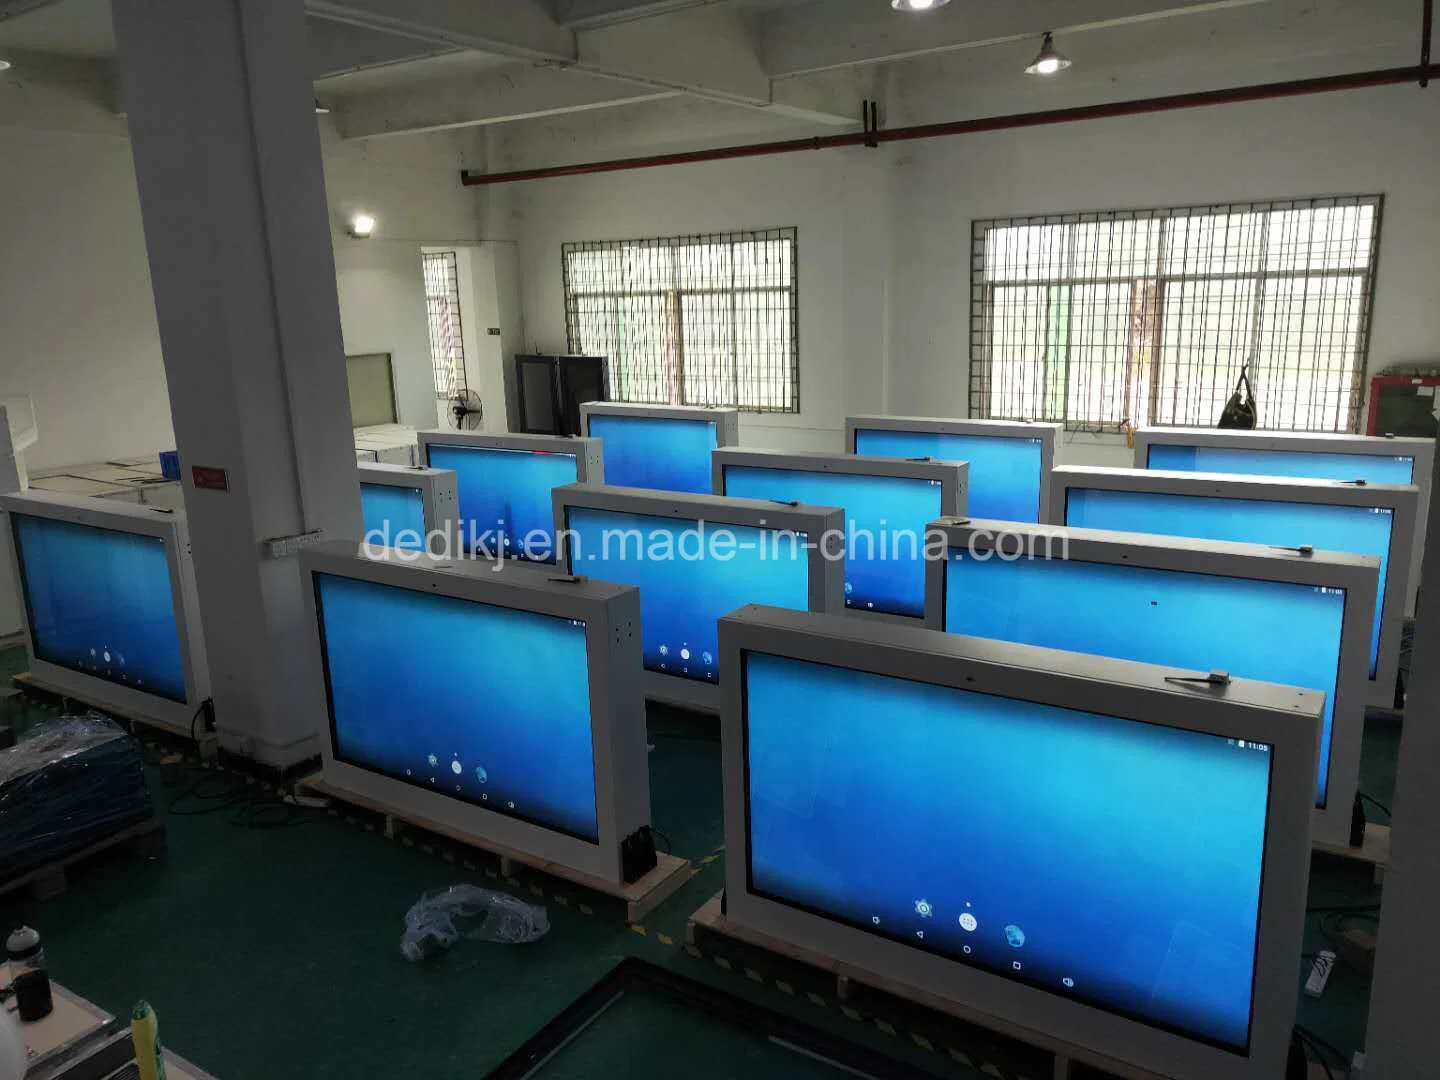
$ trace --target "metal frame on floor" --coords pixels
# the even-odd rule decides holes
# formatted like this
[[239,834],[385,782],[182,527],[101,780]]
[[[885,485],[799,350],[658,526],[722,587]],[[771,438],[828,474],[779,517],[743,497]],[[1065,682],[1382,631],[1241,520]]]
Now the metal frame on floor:
[[756,1035],[803,1058],[833,1066],[837,1073],[888,1080],[920,1080],[930,1074],[747,1000],[632,956],[624,959],[492,1071],[485,1080],[521,1080],[542,1076],[546,1064],[627,995],[646,994],[689,1007],[723,1024]]

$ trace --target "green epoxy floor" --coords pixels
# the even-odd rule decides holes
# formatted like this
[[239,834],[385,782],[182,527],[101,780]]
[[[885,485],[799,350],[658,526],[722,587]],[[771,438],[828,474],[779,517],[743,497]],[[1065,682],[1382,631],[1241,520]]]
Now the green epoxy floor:
[[[712,721],[658,711],[650,718],[652,818],[678,854],[697,863],[695,879],[646,920],[643,934],[626,927],[619,905],[539,875],[526,875],[517,888],[491,878],[493,862],[428,839],[387,840],[368,818],[317,814],[311,823],[280,829],[252,830],[229,823],[227,813],[166,817],[169,851],[153,860],[121,853],[73,873],[68,892],[42,903],[15,897],[0,902],[0,921],[35,925],[44,934],[53,977],[112,1012],[121,1013],[142,995],[156,1006],[166,1043],[224,1080],[354,1080],[367,1077],[467,1078],[482,1076],[626,955],[638,955],[897,1056],[940,1076],[974,1079],[982,1072],[958,1063],[951,1049],[1006,1076],[1042,1076],[1041,1064],[1021,1048],[879,995],[861,995],[846,1016],[825,977],[772,955],[713,941],[699,957],[685,950],[686,917],[720,888],[722,843],[720,753]],[[412,966],[397,951],[404,912],[422,892],[462,881],[502,887],[547,906],[553,929],[542,942],[519,948],[464,941],[435,962]],[[712,1045],[692,1023],[642,1022],[623,1014],[595,1030],[573,1062],[605,1062],[605,1073],[660,1077],[733,1075],[746,1054],[717,1033]],[[1302,1000],[1300,1020],[1347,1052],[1359,1046],[1364,1028],[1369,982],[1338,966],[1322,1001]],[[1377,895],[1364,868],[1328,858],[1314,863],[1312,903],[1360,903]],[[1362,787],[1385,803],[1391,799],[1399,726],[1373,722],[1367,733]],[[175,794],[176,771],[155,767],[150,772],[158,807],[168,807]],[[23,650],[0,653],[0,677],[24,666]],[[1322,947],[1313,919],[1309,949]],[[793,1075],[809,1075],[797,1061]]]

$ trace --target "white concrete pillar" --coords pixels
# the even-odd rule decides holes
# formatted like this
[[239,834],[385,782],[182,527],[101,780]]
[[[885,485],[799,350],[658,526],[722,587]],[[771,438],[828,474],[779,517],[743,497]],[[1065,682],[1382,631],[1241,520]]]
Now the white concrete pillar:
[[1435,929],[1436,912],[1440,907],[1440,725],[1440,498],[1431,498],[1411,660],[1411,670],[1399,756],[1390,859],[1385,876],[1363,1074],[1366,1080],[1406,1080],[1435,1074],[1440,1057],[1440,1026],[1435,1017],[1440,995],[1440,938]]
[[[361,522],[320,141],[313,105],[303,0],[114,0],[120,67],[196,570],[199,597],[222,747],[285,767],[317,752],[315,733],[324,719],[323,702],[301,700],[304,623],[300,578],[295,557],[269,557],[267,540],[322,530],[329,536],[360,536]],[[196,485],[197,468],[205,473],[225,490]]]

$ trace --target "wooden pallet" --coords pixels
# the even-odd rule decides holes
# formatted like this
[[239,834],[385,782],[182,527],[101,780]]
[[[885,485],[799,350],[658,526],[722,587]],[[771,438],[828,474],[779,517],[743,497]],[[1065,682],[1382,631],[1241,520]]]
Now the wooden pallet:
[[154,854],[165,849],[165,831],[159,818],[151,818],[113,834],[71,854],[0,883],[0,897],[28,886],[36,900],[44,900],[64,892],[68,885],[67,871],[71,866],[83,862],[100,853],[123,847],[130,847],[143,854]]
[[1375,885],[1382,884],[1390,856],[1391,836],[1391,826],[1371,822],[1366,825],[1364,839],[1360,847],[1317,841],[1312,845],[1315,852],[1372,865]]
[[407,824],[489,853],[500,858],[502,876],[512,876],[514,866],[522,866],[626,902],[627,922],[636,924],[693,877],[694,872],[688,860],[657,851],[657,867],[637,881],[629,884],[617,884],[472,835],[416,813],[400,814],[382,802],[325,782],[318,773],[301,781],[298,786],[314,793],[383,816],[386,836],[394,836],[399,826]]
[[[686,936],[690,945],[698,947],[705,934],[713,934],[774,953],[834,977],[837,1001],[851,1001],[855,986],[864,986],[1045,1051],[1054,1057],[1053,1080],[1069,1080],[1074,1064],[1123,1080],[1166,1080],[1161,1075],[1115,1060],[935,994],[920,987],[877,974],[843,960],[737,924],[722,913],[722,894],[716,894],[689,917]],[[1323,1080],[1325,1074],[1321,1065],[1311,1065],[1310,1080]]]
[[[189,731],[179,731],[173,726],[141,713],[96,700],[88,700],[82,696],[78,696],[71,690],[54,685],[26,671],[13,676],[14,684],[23,691],[35,695],[59,699],[63,702],[74,702],[131,725],[132,729],[136,725],[163,732],[173,737],[190,738]],[[213,733],[197,732],[200,755],[204,758],[213,758],[218,750],[218,737]]]

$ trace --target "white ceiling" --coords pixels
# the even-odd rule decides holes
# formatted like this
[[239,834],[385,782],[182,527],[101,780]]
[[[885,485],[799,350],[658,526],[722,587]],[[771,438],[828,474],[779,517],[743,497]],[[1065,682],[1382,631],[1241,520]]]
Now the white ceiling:
[[[919,56],[1035,39],[1049,29],[1065,36],[1158,19],[1193,17],[1199,35],[1207,18],[1221,18],[1228,9],[1258,4],[1302,7],[1311,0],[961,0],[920,16],[892,11],[888,0],[306,0],[317,93],[334,108],[336,124],[345,137],[365,137],[493,123],[682,95],[765,112],[787,122],[836,127],[855,127],[862,99],[875,96],[875,70],[887,64]],[[0,55],[39,64],[46,54],[106,62],[115,50],[109,0],[0,0]]]
[[105,57],[114,55],[115,41],[111,15],[111,0],[63,0],[24,11],[34,0],[13,6],[23,14],[5,17],[12,5],[0,3],[0,49],[6,47],[73,57]]
[[317,79],[316,92],[329,98],[364,92],[390,90],[434,79],[461,79],[516,62],[507,57],[470,50],[455,50],[415,59],[374,65]]

